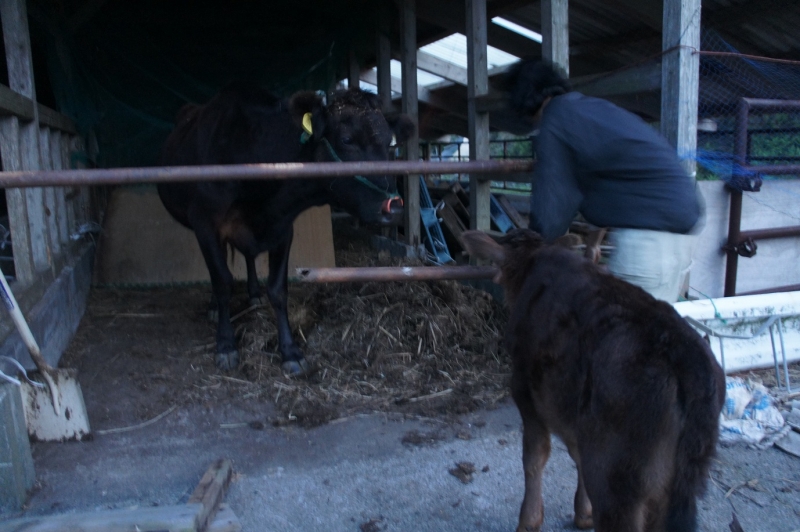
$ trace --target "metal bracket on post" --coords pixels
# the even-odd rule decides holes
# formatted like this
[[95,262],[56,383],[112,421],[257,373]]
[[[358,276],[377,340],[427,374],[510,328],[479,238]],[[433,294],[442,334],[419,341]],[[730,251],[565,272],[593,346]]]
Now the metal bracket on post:
[[420,214],[424,232],[426,248],[438,264],[447,264],[455,262],[449,252],[439,221],[435,207],[432,202],[424,178],[420,175]]

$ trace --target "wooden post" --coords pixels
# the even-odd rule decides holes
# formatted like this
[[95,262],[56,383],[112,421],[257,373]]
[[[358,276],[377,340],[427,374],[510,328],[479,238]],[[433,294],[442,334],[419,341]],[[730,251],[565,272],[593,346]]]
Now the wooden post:
[[[5,190],[9,220],[9,228],[13,241],[13,255],[17,282],[28,284],[33,280],[35,271],[31,246],[31,236],[28,224],[27,201],[26,189],[10,188]],[[0,118],[0,156],[2,157],[3,171],[23,171],[20,152],[19,119],[15,116]]]
[[[416,162],[419,158],[419,133],[417,69],[416,55],[417,51],[416,38],[416,9],[415,0],[401,0],[400,8],[401,30],[402,95],[402,112],[410,117],[415,125],[415,133],[407,140],[405,150],[407,160]],[[420,196],[418,175],[410,175],[405,178],[405,229],[406,243],[416,248],[421,242]]]
[[391,112],[393,109],[391,91],[391,53],[390,24],[391,20],[390,5],[388,0],[384,0],[379,3],[378,12],[377,35],[377,89],[381,101],[383,112]]
[[[31,49],[25,0],[5,0],[0,3],[0,17],[2,24],[10,88],[34,102],[33,109],[33,121],[28,123],[18,123],[19,160],[22,170],[39,170],[40,163],[38,113],[32,63]],[[42,188],[30,188],[19,195],[11,194],[9,198],[13,201],[24,195],[26,220],[17,220],[16,229],[25,222],[28,227],[27,240],[31,243],[27,251],[22,244],[21,251],[30,253],[31,261],[22,257],[19,263],[15,262],[18,280],[29,280],[33,278],[33,271],[28,272],[22,271],[32,263],[33,270],[40,270],[48,267],[51,263],[51,249],[45,217],[44,194]],[[19,206],[9,207],[19,215],[22,211]],[[12,238],[16,241],[17,235],[12,234]],[[15,256],[18,249],[15,242]]]
[[[45,217],[49,238],[49,240],[53,255],[59,255],[61,251],[58,222],[59,212],[56,197],[56,189],[52,187],[43,188],[45,211]],[[51,151],[50,150],[50,129],[46,127],[39,127],[39,144],[41,155],[41,169],[46,170],[50,170],[54,169]]]
[[662,61],[661,132],[676,149],[678,154],[683,160],[685,168],[691,177],[696,175],[697,114],[698,110],[699,76],[699,61],[701,0],[663,0],[663,21],[662,48],[665,52]]
[[[466,0],[466,5],[468,72],[468,126],[470,161],[489,160],[489,112],[477,112],[475,99],[488,94],[487,27],[486,0]],[[490,180],[474,175],[470,175],[470,229],[490,230]]]
[[355,51],[351,48],[348,54],[348,88],[358,88],[360,85],[360,67],[357,56]]
[[569,43],[568,20],[568,0],[542,0],[541,7],[542,58],[561,68],[566,77],[569,77]]
[[[58,217],[57,219],[59,240],[61,242],[64,249],[69,249],[69,235],[68,214],[65,197],[67,190],[64,186],[55,188]],[[64,169],[62,147],[62,131],[52,130],[50,134],[50,151],[53,170],[60,170]]]

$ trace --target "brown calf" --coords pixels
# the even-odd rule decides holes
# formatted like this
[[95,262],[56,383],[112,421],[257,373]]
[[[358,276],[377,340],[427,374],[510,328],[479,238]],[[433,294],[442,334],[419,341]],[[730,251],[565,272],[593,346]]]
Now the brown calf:
[[563,440],[578,469],[578,485],[574,501],[576,526],[604,531],[692,531],[696,529],[696,498],[703,490],[710,460],[715,451],[718,435],[718,418],[725,396],[724,375],[705,341],[666,303],[657,300],[642,290],[599,270],[594,264],[562,246],[545,244],[539,235],[525,228],[508,233],[498,243],[482,232],[466,231],[463,242],[471,255],[492,261],[500,267],[499,281],[504,287],[510,314],[505,344],[513,359],[512,394],[523,420],[523,461],[525,476],[525,493],[517,531],[538,531],[543,523],[542,472],[549,455],[551,431]]

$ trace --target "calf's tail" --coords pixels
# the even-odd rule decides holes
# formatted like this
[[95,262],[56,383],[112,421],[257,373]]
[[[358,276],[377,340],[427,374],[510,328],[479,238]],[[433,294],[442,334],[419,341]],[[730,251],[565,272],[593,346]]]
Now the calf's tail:
[[725,396],[725,381],[721,368],[711,359],[709,368],[693,368],[692,376],[679,386],[679,400],[683,408],[684,416],[683,429],[678,441],[666,526],[667,532],[691,532],[697,530],[697,519],[696,498],[704,492],[711,460],[715,453],[719,432],[719,416]]

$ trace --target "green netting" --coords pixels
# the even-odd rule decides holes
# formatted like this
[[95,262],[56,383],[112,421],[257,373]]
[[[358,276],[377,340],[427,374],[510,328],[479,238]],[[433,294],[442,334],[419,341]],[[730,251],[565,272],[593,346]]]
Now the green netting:
[[97,164],[104,167],[154,165],[161,145],[172,126],[176,111],[187,102],[205,103],[219,88],[234,80],[248,79],[285,96],[298,89],[326,89],[345,74],[347,52],[352,48],[362,60],[372,52],[375,40],[376,3],[365,0],[334,1],[306,0],[302,2],[241,0],[221,1],[107,0],[80,25],[81,9],[98,3],[70,0],[57,3],[40,0],[28,6],[32,38],[47,52],[47,71],[59,110],[73,118],[82,132],[94,131],[98,142]]

